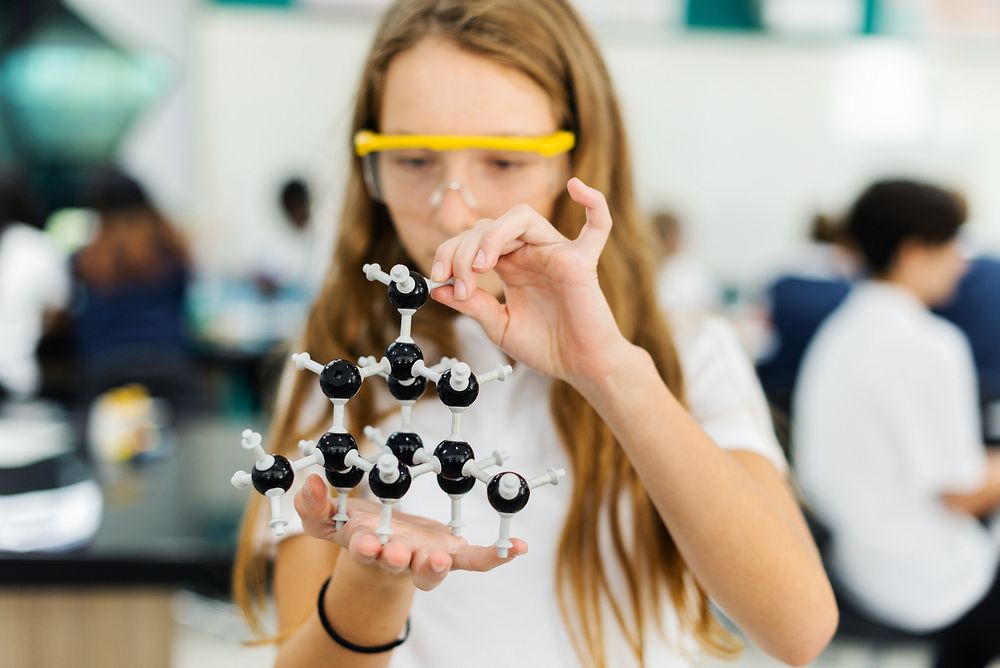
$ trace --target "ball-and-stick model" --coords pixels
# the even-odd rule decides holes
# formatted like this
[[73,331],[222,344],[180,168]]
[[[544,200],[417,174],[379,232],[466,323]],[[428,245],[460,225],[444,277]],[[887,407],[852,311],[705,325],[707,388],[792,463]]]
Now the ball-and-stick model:
[[[280,497],[291,487],[295,472],[314,463],[322,466],[338,497],[337,512],[331,519],[339,530],[347,520],[348,495],[366,476],[371,493],[381,501],[381,518],[377,534],[384,545],[392,533],[392,509],[407,492],[415,478],[434,472],[439,486],[451,498],[451,516],[448,525],[453,535],[462,535],[461,501],[474,487],[477,480],[487,486],[487,499],[500,518],[500,530],[495,546],[500,557],[505,558],[512,544],[510,540],[510,519],[526,506],[532,489],[548,484],[557,485],[565,476],[565,470],[552,468],[531,480],[509,470],[492,475],[485,470],[503,464],[509,456],[500,450],[478,460],[472,447],[461,435],[461,415],[476,401],[482,384],[505,380],[512,374],[512,366],[500,365],[485,374],[475,375],[468,364],[444,357],[437,365],[427,366],[422,351],[411,338],[412,316],[425,304],[432,290],[446,284],[431,281],[399,264],[387,274],[375,263],[363,267],[367,279],[388,285],[388,299],[401,315],[400,335],[387,347],[381,358],[362,357],[357,364],[338,358],[324,365],[312,360],[307,352],[291,355],[297,368],[318,374],[320,388],[333,404],[332,427],[316,441],[299,441],[304,456],[292,463],[280,455],[268,455],[261,446],[261,435],[245,430],[242,447],[256,451],[257,461],[251,473],[240,471],[233,476],[232,484],[240,489],[252,486],[271,500],[271,527],[281,536],[287,521],[281,518]],[[365,427],[365,436],[382,447],[382,452],[370,459],[361,456],[356,440],[345,428],[346,405],[360,390],[364,380],[377,375],[386,379],[390,393],[400,406],[400,428],[387,437],[374,427]],[[428,381],[434,383],[439,398],[449,409],[452,415],[450,434],[429,453],[410,424],[413,405],[424,395]]]
[[280,499],[290,488],[294,479],[294,472],[310,465],[323,463],[322,455],[309,453],[304,457],[291,463],[285,456],[268,454],[262,447],[262,438],[260,434],[249,429],[245,429],[242,434],[242,448],[255,451],[256,463],[251,472],[237,471],[231,478],[232,485],[238,489],[245,489],[252,486],[271,501],[271,518],[269,525],[279,537],[283,535],[287,520],[282,518]]

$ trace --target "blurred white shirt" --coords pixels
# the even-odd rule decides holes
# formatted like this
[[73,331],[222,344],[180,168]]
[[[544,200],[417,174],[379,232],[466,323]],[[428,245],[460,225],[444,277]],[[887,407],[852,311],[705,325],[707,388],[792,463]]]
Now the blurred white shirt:
[[28,396],[37,391],[40,377],[35,350],[43,331],[43,316],[48,311],[63,308],[69,300],[70,282],[66,257],[59,247],[41,232],[26,225],[13,224],[0,237],[0,383],[15,395]]
[[248,238],[252,246],[250,253],[254,263],[251,271],[252,275],[265,277],[273,281],[280,287],[300,289],[309,294],[315,293],[320,284],[323,276],[318,271],[316,234],[311,223],[301,230],[284,221],[276,221],[276,224]]
[[695,254],[682,250],[665,259],[658,270],[656,278],[656,288],[659,304],[666,312],[678,318],[685,319],[719,313],[723,305],[722,295],[723,291],[721,283],[706,265]]
[[968,346],[959,329],[930,313],[912,294],[886,283],[867,282],[858,287],[820,329],[806,353],[794,399],[794,459],[799,481],[818,518],[832,530],[830,562],[833,574],[856,602],[880,619],[898,627],[919,632],[945,627],[974,606],[989,589],[996,572],[1000,546],[976,518],[947,509],[939,496],[946,492],[970,492],[981,486],[985,472],[985,450],[980,440],[974,367]]

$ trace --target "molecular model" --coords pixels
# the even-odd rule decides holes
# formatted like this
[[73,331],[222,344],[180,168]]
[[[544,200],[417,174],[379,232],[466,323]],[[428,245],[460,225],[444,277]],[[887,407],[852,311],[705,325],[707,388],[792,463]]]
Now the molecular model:
[[[261,445],[261,435],[247,429],[242,433],[242,447],[255,452],[256,463],[250,472],[237,471],[230,482],[240,490],[252,486],[271,501],[270,526],[277,536],[283,535],[287,521],[281,517],[281,498],[293,484],[295,472],[313,464],[320,464],[338,496],[337,512],[331,519],[339,530],[347,520],[348,493],[367,476],[370,491],[381,501],[380,525],[376,533],[384,545],[392,533],[392,509],[407,492],[415,478],[435,472],[439,488],[451,498],[451,517],[448,525],[453,535],[462,535],[461,500],[473,489],[477,480],[486,485],[487,500],[500,517],[499,537],[495,543],[498,556],[505,559],[511,546],[510,525],[512,517],[526,506],[532,489],[548,484],[557,485],[565,476],[565,470],[550,468],[543,474],[530,479],[510,470],[491,475],[486,470],[503,464],[509,456],[500,450],[478,460],[472,447],[461,435],[461,416],[477,399],[480,386],[489,382],[506,380],[513,371],[507,364],[481,375],[473,374],[468,364],[444,357],[436,366],[426,366],[422,352],[410,336],[413,314],[425,304],[432,290],[448,283],[433,282],[399,264],[387,274],[376,264],[366,264],[363,269],[367,279],[388,285],[388,298],[401,316],[400,334],[379,359],[364,356],[356,364],[340,358],[323,365],[311,359],[306,352],[291,355],[296,367],[318,374],[320,388],[333,404],[332,427],[316,441],[299,441],[302,458],[292,461],[281,455],[267,453]],[[356,439],[345,428],[345,413],[348,402],[358,393],[365,379],[377,375],[386,379],[389,391],[400,406],[400,427],[386,438],[376,427],[365,427],[365,436],[382,447],[382,452],[369,459],[360,455]],[[425,392],[428,380],[434,384],[440,399],[452,413],[450,434],[430,454],[410,425],[412,407]]]

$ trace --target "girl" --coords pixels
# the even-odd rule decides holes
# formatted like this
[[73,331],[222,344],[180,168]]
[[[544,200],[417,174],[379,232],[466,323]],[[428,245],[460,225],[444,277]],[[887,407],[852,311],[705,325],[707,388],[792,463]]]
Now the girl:
[[[429,359],[454,354],[480,372],[510,358],[518,365],[512,380],[486,385],[465,423],[464,436],[483,453],[506,447],[515,469],[530,472],[561,464],[570,472],[566,484],[540,490],[512,525],[522,537],[503,561],[490,546],[497,519],[480,492],[467,495],[463,512],[470,541],[452,536],[437,521],[448,502],[436,485],[413,484],[386,546],[378,545],[376,505],[353,500],[350,522],[337,532],[329,520],[335,509],[319,476],[299,476],[294,508],[306,535],[287,538],[276,546],[273,582],[280,632],[279,666],[311,666],[689,665],[695,644],[729,655],[738,647],[712,614],[710,598],[762,649],[788,663],[807,664],[826,646],[836,624],[836,606],[812,541],[783,476],[785,466],[771,434],[759,389],[730,332],[715,324],[676,342],[656,309],[646,234],[634,202],[628,153],[617,101],[595,43],[565,0],[401,0],[383,18],[361,78],[353,121],[356,153],[331,274],[312,310],[300,347],[322,362],[377,353],[398,334],[398,318],[381,287],[364,280],[363,263],[406,264],[437,280],[453,279],[414,318],[414,337]],[[299,438],[316,437],[330,421],[313,374],[289,372],[273,433],[275,450],[292,454]],[[262,504],[255,498],[245,522],[235,576],[237,598],[254,621],[264,576]],[[352,433],[387,416],[395,406],[369,382],[351,403]],[[435,399],[419,402],[412,413],[415,432],[439,435],[448,424],[448,412]],[[457,572],[495,570],[484,577]]]

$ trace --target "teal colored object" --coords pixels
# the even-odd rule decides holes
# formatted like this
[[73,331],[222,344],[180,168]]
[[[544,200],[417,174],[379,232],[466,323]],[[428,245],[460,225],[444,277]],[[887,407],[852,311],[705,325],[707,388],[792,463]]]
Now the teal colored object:
[[864,0],[864,21],[862,29],[862,34],[875,34],[881,31],[881,0]]
[[12,151],[23,161],[39,164],[84,165],[111,160],[120,142],[138,115],[165,90],[169,77],[167,62],[154,57],[130,54],[116,47],[67,10],[60,7],[17,48],[0,59],[0,112],[8,138],[16,138]]
[[687,0],[686,7],[686,23],[689,28],[708,29],[754,31],[762,30],[757,0]]

